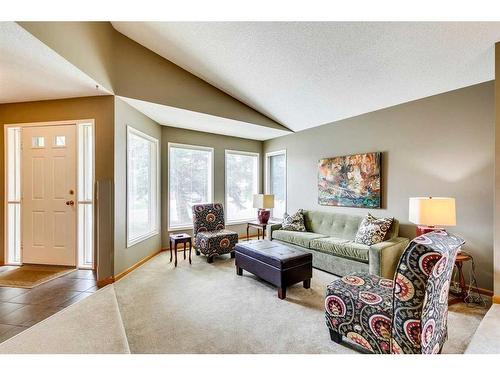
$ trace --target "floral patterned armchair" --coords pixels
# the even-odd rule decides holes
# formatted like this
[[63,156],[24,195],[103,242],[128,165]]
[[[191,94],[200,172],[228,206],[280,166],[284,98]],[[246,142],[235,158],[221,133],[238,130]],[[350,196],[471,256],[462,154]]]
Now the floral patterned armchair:
[[459,249],[464,243],[463,239],[443,231],[435,231],[416,238],[410,243],[401,256],[394,281],[367,274],[353,274],[335,281],[328,286],[325,301],[326,321],[332,340],[340,344],[345,336],[371,353],[401,353],[440,353],[447,336],[448,293],[456,255]]
[[234,258],[234,248],[238,240],[238,233],[225,229],[223,205],[219,203],[213,204],[201,204],[193,205],[193,232],[196,254],[199,255],[202,253],[208,257],[207,262],[212,264],[214,256],[230,253],[232,258]]

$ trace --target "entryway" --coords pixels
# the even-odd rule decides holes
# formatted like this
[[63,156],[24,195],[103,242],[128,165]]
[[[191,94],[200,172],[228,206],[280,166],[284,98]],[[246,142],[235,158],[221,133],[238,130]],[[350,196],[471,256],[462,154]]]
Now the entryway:
[[6,213],[5,260],[7,265],[37,264],[77,267],[81,269],[94,269],[94,125],[93,120],[79,120],[44,123],[16,124],[5,126],[6,168]]
[[[31,289],[8,287],[0,287],[0,343],[45,319],[68,306],[77,302],[93,294],[98,289],[94,271],[90,270],[79,269],[53,280]],[[0,274],[11,271],[18,267],[8,266],[4,266],[0,268]]]
[[5,143],[6,192],[5,197],[5,266],[0,266],[0,273],[7,282],[0,286],[0,342],[91,294],[97,289],[95,273],[94,252],[94,120],[79,120],[42,123],[16,124],[5,125],[4,135]]

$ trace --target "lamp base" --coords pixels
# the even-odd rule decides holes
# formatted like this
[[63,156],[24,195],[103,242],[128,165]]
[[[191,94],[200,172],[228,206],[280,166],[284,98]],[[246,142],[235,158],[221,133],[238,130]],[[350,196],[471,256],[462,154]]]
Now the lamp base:
[[428,226],[418,225],[416,229],[416,235],[417,237],[433,231],[438,230],[444,230],[445,229],[432,226]]
[[259,209],[258,212],[258,219],[261,224],[267,224],[269,220],[270,216],[270,210],[266,209]]

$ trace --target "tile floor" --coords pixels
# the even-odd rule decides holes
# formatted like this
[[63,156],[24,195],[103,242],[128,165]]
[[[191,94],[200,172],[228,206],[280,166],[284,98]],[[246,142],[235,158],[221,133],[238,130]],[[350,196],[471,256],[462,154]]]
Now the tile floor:
[[[76,271],[31,289],[27,289],[6,287],[0,287],[0,343],[68,306],[87,297],[97,290],[96,280],[94,271],[88,270],[76,270]],[[15,268],[8,266],[0,267],[0,273]]]

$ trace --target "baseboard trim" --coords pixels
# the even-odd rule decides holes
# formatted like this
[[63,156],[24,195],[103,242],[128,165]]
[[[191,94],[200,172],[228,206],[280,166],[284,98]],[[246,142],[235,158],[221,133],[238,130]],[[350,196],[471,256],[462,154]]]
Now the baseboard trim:
[[147,256],[123,271],[116,275],[103,279],[97,281],[97,285],[99,288],[115,282],[119,280],[152,258],[164,251],[168,250],[163,248]]
[[118,281],[119,280],[149,260],[166,250],[162,248],[140,260],[136,263],[125,270],[114,276],[114,281]]
[[101,288],[107,285],[111,284],[115,281],[113,276],[103,279],[99,280],[97,280],[97,283],[96,283],[99,288]]
[[500,295],[494,295],[492,298],[492,303],[496,304],[500,304]]
[[[169,248],[161,248],[161,249],[147,256],[136,263],[125,270],[114,276],[109,277],[105,279],[97,280],[97,287],[102,287],[115,282],[119,280],[146,262],[159,254],[164,251],[169,251]],[[255,236],[249,236],[249,239],[257,238],[256,234]],[[246,240],[246,235],[243,239]],[[194,250],[194,245],[193,248]]]
[[[493,297],[494,293],[493,291],[487,289],[481,288],[471,287],[472,291],[476,292],[476,293],[490,297]],[[466,286],[467,290],[468,290],[470,286],[468,285]]]

